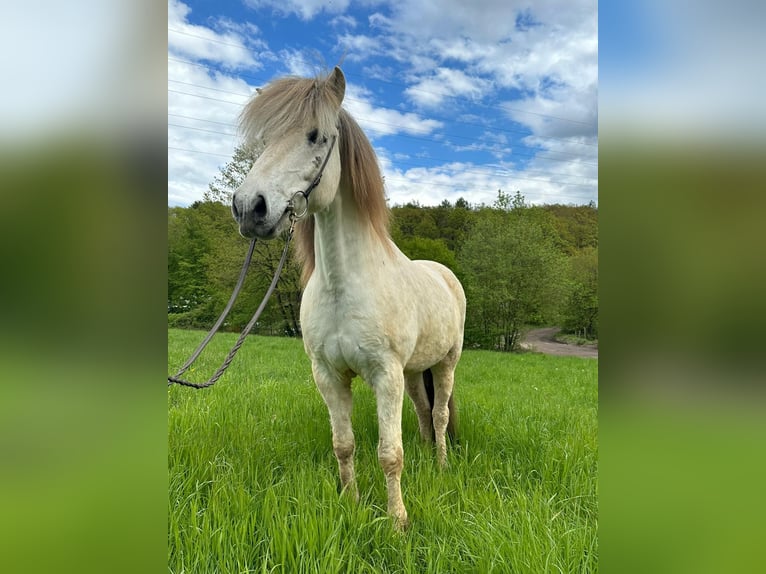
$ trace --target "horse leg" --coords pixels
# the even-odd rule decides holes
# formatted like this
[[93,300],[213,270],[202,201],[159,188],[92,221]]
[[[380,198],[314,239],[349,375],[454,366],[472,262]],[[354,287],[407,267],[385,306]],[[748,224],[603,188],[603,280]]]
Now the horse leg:
[[317,386],[328,408],[332,429],[333,448],[338,464],[342,491],[351,496],[356,501],[360,500],[354,472],[354,456],[355,444],[351,421],[352,405],[351,378],[334,372],[320,364],[314,363],[312,369]]
[[442,362],[431,368],[434,378],[434,404],[432,413],[437,451],[437,459],[440,466],[445,467],[447,463],[446,433],[451,414],[448,405],[452,394],[454,383],[454,371],[457,360],[450,360],[449,354]]
[[423,373],[410,373],[405,375],[405,389],[413,404],[418,418],[420,434],[422,439],[427,442],[432,442],[434,439],[434,432],[432,423],[431,406],[424,384]]
[[387,370],[370,381],[376,393],[379,428],[378,458],[386,478],[388,498],[388,513],[394,518],[396,529],[404,529],[408,524],[407,512],[402,499],[400,482],[403,465],[403,451],[401,431],[401,421],[404,390],[404,379],[403,372],[398,369]]

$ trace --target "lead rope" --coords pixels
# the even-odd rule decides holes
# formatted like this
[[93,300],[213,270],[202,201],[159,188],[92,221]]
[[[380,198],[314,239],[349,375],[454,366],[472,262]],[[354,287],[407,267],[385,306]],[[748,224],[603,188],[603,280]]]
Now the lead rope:
[[200,389],[212,386],[225,372],[257,321],[276,287],[287,257],[288,249],[294,231],[296,218],[291,215],[291,224],[282,254],[273,279],[260,305],[232,348],[222,364],[209,380],[203,383],[195,383],[178,378],[188,370],[210,341],[228,314],[243,284],[252,256],[256,239],[252,240],[235,289],[227,305],[211,330],[186,362],[174,376],[168,376],[168,386],[174,384]]

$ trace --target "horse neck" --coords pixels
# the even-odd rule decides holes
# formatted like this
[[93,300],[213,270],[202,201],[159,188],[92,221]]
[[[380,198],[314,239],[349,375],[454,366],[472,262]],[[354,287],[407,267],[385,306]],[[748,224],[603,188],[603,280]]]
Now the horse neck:
[[315,271],[322,283],[333,289],[338,289],[350,284],[362,277],[369,280],[377,274],[384,259],[389,257],[389,253],[367,218],[363,216],[352,196],[352,190],[340,187],[332,203],[325,209],[315,214]]

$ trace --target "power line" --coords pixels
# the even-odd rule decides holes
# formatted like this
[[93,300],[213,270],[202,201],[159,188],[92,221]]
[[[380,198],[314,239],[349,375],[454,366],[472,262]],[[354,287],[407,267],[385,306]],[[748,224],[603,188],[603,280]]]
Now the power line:
[[[467,173],[472,173],[504,179],[541,182],[564,187],[588,187],[597,186],[597,181],[593,183],[577,183],[546,178],[525,177],[479,167],[476,169],[467,168],[460,171]],[[522,151],[529,151],[529,156],[517,150],[511,151],[513,155],[548,161],[558,161],[569,163],[582,159],[582,155],[572,152],[552,150],[541,150],[519,141]],[[577,142],[570,139],[551,136],[535,136],[522,131],[488,126],[479,123],[436,117],[423,118],[417,114],[418,119],[430,119],[480,128],[488,132],[505,132],[553,140],[569,144],[597,147],[599,145],[586,142]],[[456,139],[483,144],[487,144],[487,137],[479,138],[456,134],[443,134],[443,138],[437,139],[420,135],[414,135],[403,133],[379,133],[377,137],[406,138],[441,145],[456,145],[451,139]],[[469,186],[438,183],[432,181],[393,177],[387,178],[391,181],[399,181],[415,185],[447,187],[447,188],[469,190]],[[219,88],[215,88],[169,78],[169,82],[201,89],[247,98],[251,97],[252,93],[245,94]],[[172,123],[168,123],[170,127],[193,130],[235,138],[236,133]],[[168,88],[168,92],[235,105],[242,105],[243,101],[235,102],[230,100],[181,91]],[[407,126],[357,116],[357,121],[389,127],[398,130],[406,130]],[[170,113],[170,116],[235,128],[235,124]],[[522,170],[524,174],[534,173],[571,178],[589,179],[585,176],[538,170]],[[171,150],[221,157],[231,159],[228,155],[169,146]],[[439,165],[428,165],[397,159],[394,164],[401,164],[424,169],[440,169]],[[347,100],[372,105],[376,108],[390,110],[402,114],[400,110],[391,107],[374,105],[366,101],[353,98]],[[211,70],[215,70],[211,66],[169,57],[168,60],[174,60],[191,65],[196,65]],[[553,154],[574,156],[575,160],[551,156],[545,154]],[[598,167],[597,164],[579,161],[579,165]],[[558,197],[568,197],[564,194],[546,194],[542,192],[534,192],[540,195],[554,195]],[[428,157],[433,161],[455,161],[440,158]],[[565,119],[543,114],[538,115],[555,119]],[[502,145],[508,142],[495,142]],[[248,77],[257,80],[253,75]]]
[[175,93],[188,96],[197,97],[214,101],[231,104],[233,105],[242,106],[244,102],[234,102],[227,100],[223,100],[219,98],[215,98],[207,96],[204,96],[200,94],[194,94],[180,91],[176,90],[168,89],[168,92]]
[[171,150],[186,152],[221,157],[225,158],[230,159],[232,158],[231,154],[227,155],[225,154],[221,154],[210,152],[205,151],[182,148],[172,146],[168,146],[168,149]]
[[[557,150],[536,150],[531,146],[522,142],[519,145],[531,152],[530,154],[523,154],[519,152],[513,152],[524,157],[531,157],[553,161],[570,162],[575,160],[547,156],[541,154],[555,154],[573,156],[579,159],[582,155],[572,152]],[[393,134],[380,134],[379,137],[393,137],[411,139],[444,145],[445,141],[427,137],[400,133]],[[168,89],[169,92],[194,97],[235,105],[242,105],[242,102],[234,102],[217,98],[175,90]],[[362,117],[356,117],[357,121],[376,124],[399,129],[406,129],[406,126],[373,120]],[[483,143],[484,139],[456,134],[442,134],[446,137],[451,138],[461,139],[472,142],[479,142]],[[597,167],[597,164],[585,162],[579,162],[582,165]]]
[[228,127],[236,128],[236,125],[229,122],[223,122],[194,117],[177,114],[169,113],[166,115],[191,120],[217,124],[222,125]]
[[[428,119],[481,128],[487,131],[522,135],[526,137],[535,137],[540,139],[558,141],[573,145],[581,145],[585,146],[598,147],[597,143],[574,141],[570,138],[566,138],[554,136],[545,136],[533,134],[526,130],[496,127],[478,123],[432,115],[423,119]],[[169,78],[167,81],[184,85],[250,98],[254,94],[250,93],[246,94],[237,92],[204,86],[197,84],[182,81]],[[398,113],[403,113],[399,110],[389,106],[374,104],[375,108],[389,110]],[[369,102],[351,97],[347,97],[343,100],[372,105]],[[420,119],[422,117],[418,114],[414,114]]]
[[250,93],[246,94],[210,87],[183,81],[168,78],[168,82],[171,82],[203,89],[220,92],[228,94],[240,96],[249,98],[254,94]]
[[[225,132],[171,123],[168,123],[169,126],[215,134],[235,137],[236,133]],[[524,173],[538,173],[546,175],[559,175],[565,177],[578,177],[586,179],[586,176],[579,176],[557,172],[553,172],[537,170],[524,170]],[[504,177],[507,175],[500,171],[483,171],[480,169],[472,169],[468,168],[461,171],[486,175],[493,174],[499,177]],[[401,159],[397,159],[395,163],[409,165],[416,167],[431,168],[440,166],[429,166],[411,162]],[[443,158],[429,157],[431,161],[439,161],[447,163],[454,163],[454,160],[448,160]],[[588,186],[593,184],[566,182],[558,182],[565,183],[569,185]],[[186,116],[178,116],[189,119],[199,119]],[[224,125],[230,125],[220,122],[212,122]],[[502,168],[505,172],[509,168]],[[590,164],[580,164],[584,166]],[[548,180],[538,180],[542,182]],[[172,116],[177,114],[168,114]]]
[[[513,111],[533,115],[558,121],[562,121],[581,125],[592,128],[597,127],[593,123],[570,119],[539,112],[533,112],[503,105],[499,106],[480,102],[472,102],[472,105],[503,113],[507,111]],[[397,86],[407,89],[414,89],[429,94],[456,100],[461,100],[460,96],[450,94],[427,91],[419,88],[413,88],[404,84],[378,78],[358,78],[363,81],[368,81],[379,82]],[[214,72],[221,72],[218,68],[210,65],[168,56],[169,60],[205,68]],[[240,78],[248,78],[256,81],[256,85],[262,86],[272,80],[245,74],[236,74]],[[356,74],[348,73],[347,78],[351,79],[359,77]],[[554,136],[537,136],[540,137],[547,137],[556,138]],[[451,119],[448,121],[459,121]],[[596,144],[586,144],[589,145],[598,145]],[[395,108],[386,108],[396,110]]]
[[[490,109],[500,109],[500,111],[510,110],[515,112],[528,114],[582,125],[590,127],[595,127],[592,123],[566,118],[515,108],[506,107],[500,108],[496,106],[479,102],[475,102],[472,104]],[[428,90],[424,90],[421,88],[416,88],[397,82],[380,78],[370,78],[369,80],[402,87],[408,90],[418,91],[426,94],[438,96],[451,99],[459,100],[461,96],[442,92],[435,92]],[[312,64],[306,60],[300,54],[296,54],[297,58],[304,64]],[[353,74],[347,74],[347,77],[352,78],[356,76]],[[583,90],[576,90],[581,92]]]
[[[473,104],[487,109],[493,109],[503,111],[508,110],[521,113],[577,124],[589,127],[595,127],[595,125],[589,122],[585,122],[562,117],[505,106],[499,106],[477,102],[473,102]],[[417,91],[422,93],[457,100],[461,100],[460,96],[444,92],[436,92],[413,87],[402,83],[380,78],[370,78],[366,81],[374,81],[404,88],[411,91]],[[298,59],[305,64],[312,64],[304,59],[300,54],[296,54]],[[348,78],[353,78],[357,76],[352,73],[347,75]],[[584,90],[576,90],[581,92]]]
[[178,124],[168,123],[168,126],[175,127],[197,131],[235,137],[238,134],[234,133],[229,133],[211,130],[189,126],[180,125]]
[[192,34],[171,28],[168,28],[168,31],[177,34],[195,38],[205,40],[203,41],[211,42],[223,45],[242,49],[247,51],[247,47],[243,44],[237,44],[226,42],[219,40],[213,39],[203,36]]

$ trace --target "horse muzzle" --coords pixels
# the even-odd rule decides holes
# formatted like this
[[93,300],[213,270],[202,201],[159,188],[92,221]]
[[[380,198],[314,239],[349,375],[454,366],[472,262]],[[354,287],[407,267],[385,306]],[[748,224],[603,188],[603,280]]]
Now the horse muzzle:
[[280,212],[270,208],[265,196],[257,194],[254,200],[248,202],[245,198],[235,193],[232,202],[232,214],[239,226],[239,231],[242,236],[248,238],[270,239],[278,235],[289,214],[287,209]]

